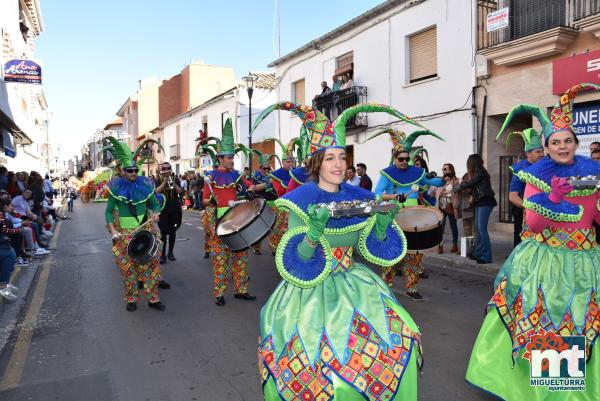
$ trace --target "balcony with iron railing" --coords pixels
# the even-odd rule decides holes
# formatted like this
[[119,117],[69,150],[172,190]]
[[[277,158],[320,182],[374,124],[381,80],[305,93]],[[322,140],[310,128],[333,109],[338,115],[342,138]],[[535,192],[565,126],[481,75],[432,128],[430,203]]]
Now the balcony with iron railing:
[[170,155],[170,160],[178,160],[180,157],[180,144],[170,145],[170,150],[169,157]]
[[[367,102],[367,87],[363,86],[352,86],[354,87],[336,91],[331,91],[325,94],[314,97],[312,104],[314,108],[322,112],[330,121],[334,121],[343,111],[354,105]],[[366,113],[359,113],[348,121],[346,125],[348,129],[363,127],[367,127],[367,117]]]
[[[585,29],[588,20],[600,17],[600,0],[479,0],[477,6],[477,44],[478,52],[500,65],[510,65],[562,53],[575,39],[579,30]],[[488,14],[504,8],[508,8],[508,26],[488,32],[487,21]]]

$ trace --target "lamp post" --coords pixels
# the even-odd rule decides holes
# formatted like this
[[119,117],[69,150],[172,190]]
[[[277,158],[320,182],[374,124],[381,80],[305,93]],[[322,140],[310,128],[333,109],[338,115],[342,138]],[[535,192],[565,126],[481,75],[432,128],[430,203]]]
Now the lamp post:
[[[254,84],[257,78],[254,74],[249,73],[249,75],[242,78],[246,85],[249,103],[249,114],[248,119],[249,117],[249,139],[248,137],[249,145],[249,149],[252,150],[252,99]],[[248,165],[249,171],[249,177],[253,176],[252,175],[252,154],[250,154],[249,159]]]

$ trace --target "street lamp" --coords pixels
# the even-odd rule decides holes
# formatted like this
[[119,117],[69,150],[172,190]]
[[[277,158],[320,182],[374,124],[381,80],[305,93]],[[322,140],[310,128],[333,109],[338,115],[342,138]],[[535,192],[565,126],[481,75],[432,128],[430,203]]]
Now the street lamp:
[[[252,99],[254,84],[257,78],[254,74],[249,73],[249,75],[242,78],[246,85],[249,103],[249,139],[248,137],[249,145],[249,149],[252,150]],[[249,159],[249,177],[252,177],[252,154],[250,154]]]

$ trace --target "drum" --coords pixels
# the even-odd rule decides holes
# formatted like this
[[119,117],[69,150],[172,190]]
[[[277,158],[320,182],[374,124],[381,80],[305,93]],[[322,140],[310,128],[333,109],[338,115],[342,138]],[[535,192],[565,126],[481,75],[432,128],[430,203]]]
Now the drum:
[[136,232],[132,237],[127,247],[127,251],[128,255],[133,262],[142,265],[147,264],[155,258],[160,246],[160,241],[153,232],[146,230],[142,230]]
[[404,233],[407,241],[407,251],[410,253],[422,252],[434,249],[442,242],[443,236],[443,229],[442,225],[443,217],[443,213],[437,209],[431,207],[419,206],[413,206],[400,209],[396,217],[396,221]]
[[254,245],[266,237],[275,223],[276,216],[266,204],[265,200],[261,198],[256,198],[249,201],[242,203],[236,205],[227,211],[217,222],[216,234],[227,247],[232,251],[237,252],[245,250]]

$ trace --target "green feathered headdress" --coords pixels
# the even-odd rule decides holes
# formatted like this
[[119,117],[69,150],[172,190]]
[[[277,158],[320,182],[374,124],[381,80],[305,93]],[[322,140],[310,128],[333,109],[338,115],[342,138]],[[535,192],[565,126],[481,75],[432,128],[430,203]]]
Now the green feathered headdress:
[[265,166],[269,165],[272,158],[274,158],[278,160],[281,166],[281,159],[275,154],[265,154],[260,151],[256,149],[252,149],[252,151],[257,157],[259,162],[259,166]]
[[[550,119],[542,108],[533,105],[525,104],[521,104],[514,107],[507,115],[501,128],[496,137],[498,140],[515,116],[522,114],[529,114],[537,118],[542,128],[542,133],[548,133],[552,132],[552,124]],[[511,132],[507,137],[506,145],[507,145],[512,137],[519,136],[525,141],[524,149],[526,152],[538,149],[543,148],[541,141],[541,135],[531,127],[521,132]]]
[[147,144],[152,143],[157,144],[164,153],[164,149],[158,141],[151,139],[147,139],[140,143],[134,152],[132,152],[127,144],[118,140],[111,136],[105,137],[111,144],[103,148],[102,151],[109,151],[117,161],[117,165],[124,169],[135,167],[141,168],[139,167],[147,160],[151,159],[151,156],[145,156],[138,159],[139,154]]
[[387,134],[391,137],[393,145],[393,151],[405,151],[409,153],[410,157],[410,162],[412,165],[412,159],[417,155],[428,159],[428,151],[422,146],[413,146],[416,139],[422,136],[432,136],[443,141],[445,140],[437,134],[429,130],[417,130],[408,135],[402,131],[390,127],[379,131],[370,136],[368,140],[372,139],[383,134]]
[[224,125],[222,133],[222,137],[219,143],[219,149],[218,156],[234,156],[236,148],[235,148],[233,132],[232,122],[232,118],[227,118]]

